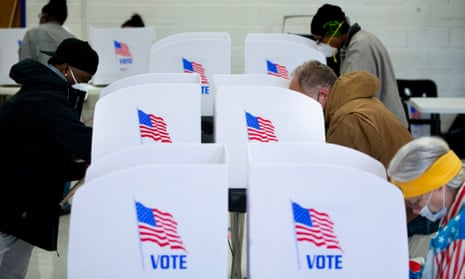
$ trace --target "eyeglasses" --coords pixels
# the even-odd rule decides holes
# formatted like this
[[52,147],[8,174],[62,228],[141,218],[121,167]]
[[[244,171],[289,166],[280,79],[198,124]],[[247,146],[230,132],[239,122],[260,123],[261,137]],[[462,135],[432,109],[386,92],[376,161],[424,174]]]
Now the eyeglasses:
[[[325,36],[315,35],[311,35],[314,40],[315,40],[317,45],[322,44],[320,43],[325,43],[329,45],[333,39],[338,33],[340,28],[341,28],[344,23],[344,21],[343,21],[339,23],[337,27],[334,31],[329,38],[327,42],[324,42],[324,40]],[[328,36],[325,37],[328,38]]]
[[323,41],[323,36],[317,35],[312,35],[313,40],[315,41],[317,45],[320,45]]
[[84,71],[81,70],[70,66],[70,70],[73,76],[76,80],[75,82],[79,83],[80,82],[88,83],[92,78],[92,75],[89,74]]

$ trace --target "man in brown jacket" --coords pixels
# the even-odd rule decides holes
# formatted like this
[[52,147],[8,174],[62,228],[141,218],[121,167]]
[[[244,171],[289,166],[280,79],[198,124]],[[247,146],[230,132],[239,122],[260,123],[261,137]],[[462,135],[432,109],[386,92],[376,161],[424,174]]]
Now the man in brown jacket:
[[363,71],[356,71],[344,75],[337,79],[333,86],[324,112],[327,129],[326,137],[328,142],[351,147],[369,155],[380,161],[387,168],[390,161],[397,151],[405,144],[413,139],[411,135],[408,131],[400,122],[397,117],[388,110],[375,96],[380,86],[380,80],[370,73]]
[[335,73],[327,66],[316,61],[311,61],[305,63],[297,68],[291,81],[290,88],[315,99],[322,104],[324,112],[326,131],[326,139],[328,143],[338,144],[358,150],[378,160],[387,168],[391,159],[401,146],[413,139],[408,131],[400,122],[376,97],[380,84],[380,80],[370,73],[363,71],[351,72],[336,79]]

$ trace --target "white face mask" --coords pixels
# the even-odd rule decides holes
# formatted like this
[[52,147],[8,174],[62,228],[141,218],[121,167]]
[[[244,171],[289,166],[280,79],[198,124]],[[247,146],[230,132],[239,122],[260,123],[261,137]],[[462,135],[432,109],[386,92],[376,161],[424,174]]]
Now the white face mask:
[[329,45],[324,43],[321,43],[317,45],[317,49],[325,55],[325,57],[332,57],[337,53],[337,49],[334,48]]
[[88,92],[89,88],[89,84],[87,83],[79,83],[75,77],[73,71],[69,67],[72,78],[75,83],[70,86],[75,89],[80,91],[85,92],[85,99],[87,99]]
[[432,191],[431,193],[426,204],[425,205],[421,210],[419,213],[419,214],[432,222],[434,222],[440,219],[445,216],[447,212],[447,208],[445,206],[445,190],[443,190],[443,206],[441,210],[437,212],[433,213],[429,207],[429,205],[428,207],[432,195]]

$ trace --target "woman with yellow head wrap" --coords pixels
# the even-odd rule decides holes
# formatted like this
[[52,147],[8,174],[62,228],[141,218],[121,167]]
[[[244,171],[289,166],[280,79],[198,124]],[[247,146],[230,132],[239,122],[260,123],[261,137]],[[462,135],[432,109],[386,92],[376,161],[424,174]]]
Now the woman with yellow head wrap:
[[387,171],[392,183],[396,185],[402,192],[407,204],[415,214],[418,214],[433,222],[440,219],[440,225],[438,231],[432,238],[429,251],[422,269],[413,278],[465,278],[465,210],[462,206],[465,202],[465,191],[463,186],[465,182],[465,172],[462,162],[441,138],[433,137],[422,137],[409,142],[400,149],[391,161]]

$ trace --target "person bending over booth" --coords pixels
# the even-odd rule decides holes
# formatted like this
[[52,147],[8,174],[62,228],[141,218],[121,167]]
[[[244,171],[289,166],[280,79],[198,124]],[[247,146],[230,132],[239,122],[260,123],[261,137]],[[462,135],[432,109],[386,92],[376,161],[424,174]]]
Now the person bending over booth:
[[387,108],[390,111],[395,115],[403,126],[407,128],[408,126],[406,115],[402,104],[397,85],[397,81],[388,51],[377,37],[364,30],[356,23],[351,26],[342,9],[338,6],[325,4],[318,9],[311,22],[311,34],[318,44],[326,44],[333,48],[339,52],[340,68],[337,74],[340,75],[355,71],[367,71],[381,80],[381,86],[375,94]]
[[438,137],[422,137],[409,142],[398,151],[390,163],[387,171],[392,183],[399,187],[402,192],[408,206],[417,214],[423,216],[433,222],[440,220],[439,230],[432,237],[426,259],[418,258],[411,261],[410,278],[418,278],[461,279],[465,278],[465,263],[464,259],[465,251],[465,211],[464,207],[465,199],[465,171],[462,162],[450,148],[444,140]]
[[22,86],[15,95],[8,99],[0,109],[0,145],[4,148],[0,149],[0,168],[1,172],[0,195],[0,278],[25,278],[32,250],[34,246],[51,251],[57,250],[57,243],[60,207],[58,203],[62,200],[64,182],[82,178],[90,161],[92,129],[80,122],[78,112],[71,100],[76,92],[72,86],[79,83],[87,83],[96,72],[98,63],[98,56],[88,43],[74,38],[64,40],[51,55],[48,66],[29,58],[23,60],[12,66],[9,76]]

